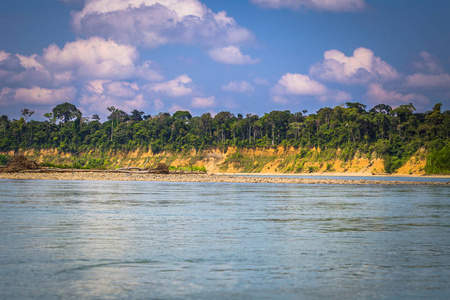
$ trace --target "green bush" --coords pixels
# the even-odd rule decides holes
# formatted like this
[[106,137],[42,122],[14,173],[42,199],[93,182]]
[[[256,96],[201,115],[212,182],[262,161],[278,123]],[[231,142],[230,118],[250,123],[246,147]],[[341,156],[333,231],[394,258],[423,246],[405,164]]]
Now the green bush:
[[0,155],[0,165],[5,165],[9,162],[10,158],[11,157],[1,154]]
[[92,168],[99,169],[104,168],[105,161],[106,160],[102,159],[91,158],[87,163],[85,166],[85,167],[90,169]]
[[427,174],[450,174],[450,146],[448,143],[446,146],[439,150],[435,150],[430,153],[427,157],[427,161],[426,163],[425,170]]
[[334,168],[332,164],[328,163],[327,162],[326,171],[330,172],[334,171]]
[[179,171],[196,172],[207,172],[206,168],[204,166],[200,167],[196,166],[179,166],[177,167],[173,166],[169,166],[169,170],[172,171]]

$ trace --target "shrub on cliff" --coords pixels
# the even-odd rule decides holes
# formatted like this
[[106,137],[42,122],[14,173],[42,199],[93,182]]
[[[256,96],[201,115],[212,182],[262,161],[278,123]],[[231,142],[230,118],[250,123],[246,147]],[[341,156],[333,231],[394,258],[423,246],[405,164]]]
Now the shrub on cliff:
[[4,166],[5,165],[9,162],[10,158],[8,156],[1,154],[0,155],[0,166]]
[[450,174],[450,146],[449,144],[445,145],[442,149],[433,151],[428,155],[425,170],[427,174]]

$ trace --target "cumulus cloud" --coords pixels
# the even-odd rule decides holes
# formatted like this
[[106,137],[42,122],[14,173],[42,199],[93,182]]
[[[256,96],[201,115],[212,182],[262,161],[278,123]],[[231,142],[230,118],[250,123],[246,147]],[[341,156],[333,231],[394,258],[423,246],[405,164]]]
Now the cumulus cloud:
[[51,72],[44,67],[39,61],[40,57],[35,54],[30,56],[25,56],[17,54],[9,54],[4,56],[4,60],[0,60],[0,89],[2,86],[17,87],[23,87],[30,88],[34,86],[56,87],[66,82],[66,79],[63,73]]
[[85,84],[81,92],[80,102],[85,108],[86,106],[88,112],[93,113],[102,112],[106,114],[106,107],[114,106],[119,109],[129,112],[135,109],[142,109],[146,103],[144,96],[140,89],[136,83],[132,83],[120,81],[100,80],[94,80]]
[[169,112],[173,114],[174,113],[178,111],[189,111],[190,113],[190,110],[183,107],[177,104],[175,104],[171,106],[168,110]]
[[12,102],[18,103],[37,104],[56,104],[56,103],[73,101],[76,93],[76,89],[72,87],[66,87],[58,89],[49,89],[38,87],[26,88],[22,88],[12,89],[8,87],[4,87],[0,93],[0,104],[12,104]]
[[239,45],[254,40],[253,34],[248,30],[237,25],[234,19],[230,17],[223,11],[214,13],[198,0],[92,0],[87,2],[83,9],[73,14],[72,25],[77,34],[89,36],[101,36],[113,39],[120,42],[149,47],[156,47],[164,44],[173,43],[215,45]]
[[191,106],[194,108],[209,108],[213,107],[217,105],[215,96],[210,96],[212,97],[207,97],[203,98],[199,97],[193,98],[191,102]]
[[147,61],[139,66],[135,64],[138,60],[139,54],[135,47],[119,44],[113,41],[104,39],[99,37],[92,37],[86,40],[78,40],[74,42],[69,42],[61,49],[54,44],[45,49],[42,58],[46,65],[55,70],[69,70],[79,77],[90,79],[121,79],[139,76],[151,80],[156,80],[161,78],[157,71],[151,69],[151,62]]
[[57,0],[57,1],[73,4],[82,4],[86,1],[84,0]]
[[404,86],[413,88],[432,89],[450,89],[450,75],[445,72],[438,58],[432,54],[423,50],[419,55],[419,56],[412,64],[417,73],[407,76],[404,81]]
[[446,73],[434,75],[418,73],[410,75],[405,78],[405,86],[411,87],[424,88],[443,88],[450,89],[450,75]]
[[245,81],[240,81],[242,82],[236,81],[232,81],[227,84],[222,86],[222,90],[230,92],[243,93],[250,93],[254,91],[255,89],[249,82]]
[[410,103],[416,103],[420,105],[429,103],[429,99],[423,95],[411,93],[409,94],[404,94],[394,91],[389,91],[385,90],[381,84],[375,83],[371,83],[368,87],[367,93],[365,94],[364,98],[375,104],[378,103],[382,103],[394,106],[397,106]]
[[323,102],[327,101],[342,102],[340,103],[350,101],[353,99],[351,94],[348,93],[344,91],[338,90],[328,90],[328,92],[326,94],[322,95],[319,96],[318,99]]
[[217,62],[225,64],[249,65],[258,63],[261,60],[257,59],[253,59],[248,55],[243,55],[239,47],[233,46],[229,46],[227,47],[219,48],[215,48],[209,51],[209,56]]
[[[102,101],[120,107],[117,102],[123,102],[124,107],[141,107],[144,102],[142,97],[137,92],[139,88],[135,80],[139,80],[144,83],[162,80],[162,77],[152,62],[148,61],[140,62],[137,50],[133,46],[119,44],[115,42],[98,37],[93,37],[86,40],[79,40],[67,43],[62,49],[55,45],[51,45],[43,51],[42,55],[34,54],[29,56],[0,52],[0,90],[2,90],[2,102],[9,101],[42,104],[49,104],[62,101],[73,101],[78,98],[84,103],[91,106]],[[77,91],[76,87],[84,87]]]
[[188,95],[192,93],[193,89],[193,83],[192,79],[188,76],[184,74],[179,76],[172,80],[164,82],[152,84],[146,88],[150,91],[159,94],[163,94],[167,96],[174,97],[180,97]]
[[257,77],[253,79],[253,82],[257,85],[261,86],[265,86],[269,84],[268,80],[264,78],[260,77]]
[[419,56],[412,64],[415,70],[421,73],[430,74],[439,74],[444,73],[444,71],[438,58],[432,54],[426,51],[422,51],[419,55]]
[[148,61],[139,64],[139,56],[137,50],[133,47],[119,44],[96,37],[85,40],[78,40],[74,42],[67,43],[62,49],[55,45],[50,45],[41,56],[36,54],[28,56],[17,54],[9,54],[1,53],[0,68],[0,86],[20,87],[29,88],[33,86],[38,86],[46,88],[54,88],[82,82],[101,79],[114,80],[120,80],[138,78],[148,81],[162,80],[162,77],[152,62]]
[[110,82],[104,84],[106,94],[113,95],[118,98],[122,98],[127,99],[134,98],[139,90],[139,86],[135,83],[123,82]]
[[250,2],[265,8],[288,8],[296,10],[305,9],[312,9],[322,11],[344,12],[348,12],[361,11],[367,7],[366,0],[250,0]]
[[346,101],[351,99],[351,95],[345,92],[337,90],[331,90],[321,83],[312,79],[308,75],[287,73],[288,74],[283,75],[276,85],[271,90],[273,101],[279,103],[289,103],[289,96],[314,96],[321,101],[333,100],[334,101]]
[[281,95],[324,95],[327,91],[326,86],[310,78],[306,75],[298,74],[287,73],[281,77],[281,78],[272,90],[274,94]]
[[353,53],[353,56],[348,57],[343,53],[337,50],[329,50],[324,53],[324,60],[312,66],[309,71],[311,76],[320,80],[338,82],[344,84],[366,84],[372,82],[383,82],[397,79],[399,78],[399,74],[396,69],[391,66],[374,55],[373,51],[369,49],[361,47],[356,49]]
[[164,106],[164,104],[162,100],[158,99],[157,99],[153,101],[153,105],[154,105],[156,111],[160,111]]

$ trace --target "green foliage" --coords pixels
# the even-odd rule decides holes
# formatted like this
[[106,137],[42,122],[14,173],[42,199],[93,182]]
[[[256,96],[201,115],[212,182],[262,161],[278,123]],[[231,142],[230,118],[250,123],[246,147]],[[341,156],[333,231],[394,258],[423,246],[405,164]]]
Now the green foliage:
[[73,165],[63,164],[55,164],[48,162],[45,162],[38,164],[42,167],[54,168],[69,169],[73,169],[74,167]]
[[326,170],[327,172],[331,172],[334,171],[334,168],[332,164],[327,163]]
[[[304,115],[308,112],[273,111],[260,116],[249,114],[245,116],[225,111],[220,112],[213,117],[209,112],[196,117],[185,111],[178,111],[172,115],[164,112],[154,116],[146,115],[141,111],[133,110],[130,115],[114,107],[106,108],[110,113],[107,121],[101,123],[98,117],[84,118],[76,107],[68,102],[58,105],[49,113],[45,114],[49,121],[26,121],[32,115],[31,111],[24,109],[20,120],[10,120],[4,115],[0,117],[0,151],[53,148],[76,155],[92,151],[106,152],[110,150],[132,151],[138,148],[151,149],[154,154],[163,154],[165,151],[183,153],[190,157],[189,165],[194,165],[199,160],[205,158],[197,155],[191,157],[191,150],[205,150],[213,148],[225,151],[230,146],[240,148],[295,147],[301,150],[298,155],[279,157],[255,157],[251,158],[238,152],[228,156],[227,162],[246,172],[256,172],[269,162],[273,162],[280,171],[289,172],[310,171],[304,167],[306,162],[323,164],[337,158],[348,161],[354,158],[357,153],[362,157],[382,157],[385,161],[386,172],[394,172],[406,162],[418,149],[423,148],[429,152],[430,166],[426,168],[427,172],[435,172],[445,170],[445,161],[439,158],[444,154],[436,152],[448,144],[450,135],[450,111],[441,112],[442,104],[436,104],[432,111],[417,114],[413,105],[409,104],[393,109],[388,105],[378,104],[367,112],[365,104],[348,102],[343,106],[321,108],[316,114]],[[106,168],[115,162],[114,158],[104,158],[99,156],[94,159],[86,157],[63,163],[78,168]],[[312,148],[321,149],[320,153]],[[56,125],[58,119],[62,120]]]
[[10,158],[11,157],[1,154],[0,155],[0,166],[6,165],[9,162]]
[[75,105],[71,104],[72,103],[65,102],[65,103],[57,105],[52,111],[53,113],[53,117],[59,119],[61,119],[62,122],[66,123],[71,120],[75,118],[81,117],[81,112],[77,109]]
[[179,166],[177,167],[173,166],[169,166],[169,170],[172,171],[179,171],[196,172],[207,172],[206,168],[204,166],[200,167],[198,166],[194,166],[190,165],[192,166]]
[[425,171],[429,174],[450,174],[450,144],[448,144],[439,150],[435,150],[430,153],[427,158],[427,162],[425,167]]

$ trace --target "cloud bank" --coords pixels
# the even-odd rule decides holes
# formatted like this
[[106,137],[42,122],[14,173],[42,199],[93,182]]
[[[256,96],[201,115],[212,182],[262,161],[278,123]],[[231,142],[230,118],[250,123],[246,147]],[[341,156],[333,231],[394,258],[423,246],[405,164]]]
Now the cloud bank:
[[234,19],[228,16],[225,11],[214,13],[198,0],[89,0],[83,9],[73,14],[72,25],[75,32],[80,35],[89,36],[100,36],[124,43],[152,48],[171,43],[200,44],[214,46],[242,45],[254,41],[254,36],[250,31],[237,25]]
[[286,103],[290,102],[287,96],[314,96],[320,101],[325,101],[329,100],[338,101],[347,101],[351,99],[351,97],[348,93],[341,91],[328,89],[324,84],[312,79],[308,75],[288,73],[281,77],[276,85],[272,88],[271,92],[273,96],[272,100],[278,103]]
[[211,58],[217,62],[225,64],[247,65],[256,64],[261,60],[257,59],[253,59],[248,55],[244,55],[238,47],[234,46],[229,46],[222,48],[215,48],[208,53]]
[[404,104],[414,103],[418,103],[420,105],[429,104],[429,99],[422,95],[412,93],[408,94],[403,94],[395,91],[391,91],[385,90],[381,84],[372,83],[368,87],[367,93],[362,97],[374,104],[379,104],[381,103],[396,106]]
[[353,53],[353,56],[348,57],[343,53],[337,50],[330,50],[325,52],[323,61],[315,64],[309,70],[311,77],[325,81],[338,82],[344,84],[366,84],[372,82],[382,82],[395,80],[399,78],[399,74],[396,69],[391,66],[374,55],[373,51],[369,49],[361,47],[356,49]]
[[254,91],[255,89],[253,85],[246,81],[232,81],[227,84],[222,86],[222,90],[229,92],[242,93],[250,93]]
[[274,8],[278,9],[283,8],[287,8],[295,10],[307,9],[311,9],[321,11],[344,12],[351,12],[360,11],[364,10],[367,6],[365,0],[250,0],[250,2],[259,6],[266,8]]

